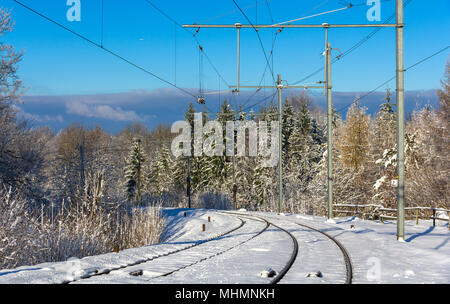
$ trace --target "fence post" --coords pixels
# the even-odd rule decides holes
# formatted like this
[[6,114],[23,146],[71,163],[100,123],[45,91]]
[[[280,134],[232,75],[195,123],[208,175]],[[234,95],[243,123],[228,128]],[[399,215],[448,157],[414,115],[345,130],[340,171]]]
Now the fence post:
[[202,231],[204,232],[206,229],[206,225],[204,224],[202,224]]
[[436,209],[435,208],[431,209],[433,210],[433,227],[435,227],[436,212]]
[[419,223],[419,209],[416,209],[416,225],[420,224]]

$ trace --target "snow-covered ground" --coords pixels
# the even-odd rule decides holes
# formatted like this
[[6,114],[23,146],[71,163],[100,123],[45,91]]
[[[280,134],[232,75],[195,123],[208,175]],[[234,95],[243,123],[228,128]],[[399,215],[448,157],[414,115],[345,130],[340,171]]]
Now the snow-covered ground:
[[[239,217],[210,210],[166,209],[167,227],[162,244],[148,246],[79,259],[74,258],[66,262],[48,263],[8,270],[0,270],[0,283],[158,283],[268,283],[273,279],[264,275],[269,269],[279,273],[291,256],[294,243],[288,234],[255,218],[244,216]],[[298,253],[294,263],[280,283],[345,283],[346,269],[342,254],[337,246],[330,239],[316,231],[297,225],[301,223],[321,230],[336,238],[348,250],[353,268],[353,283],[450,283],[450,233],[447,222],[437,221],[437,226],[433,227],[431,221],[421,221],[418,226],[413,222],[406,222],[406,242],[396,241],[396,222],[381,223],[350,217],[335,219],[335,224],[322,217],[289,214],[281,215],[266,213],[242,212],[249,215],[262,217],[292,233],[298,241]],[[230,232],[216,239],[211,238]],[[204,223],[206,231],[201,231]],[[319,271],[321,276],[315,276]]]
[[[349,253],[353,267],[353,283],[450,283],[450,233],[447,222],[436,221],[436,227],[432,227],[432,221],[422,221],[416,226],[414,221],[407,221],[405,228],[405,242],[400,242],[396,240],[397,225],[393,220],[384,222],[363,220],[353,217],[335,218],[335,223],[331,223],[322,217],[298,215],[285,215],[285,221],[292,221],[306,224],[325,232],[339,240]],[[337,259],[330,256],[330,260],[326,259],[325,251],[321,251],[319,246],[304,246],[309,241],[304,241],[303,248],[308,251],[313,250],[309,257],[315,259],[310,262],[315,264],[321,269],[325,263]],[[313,238],[310,242],[314,242],[314,234],[305,230],[303,238]],[[326,267],[322,271],[324,275],[321,281],[326,281]],[[296,273],[290,271],[285,280],[289,282],[289,276]],[[323,242],[318,235],[315,242]],[[302,243],[299,238],[300,248]],[[299,257],[302,261],[300,252]]]

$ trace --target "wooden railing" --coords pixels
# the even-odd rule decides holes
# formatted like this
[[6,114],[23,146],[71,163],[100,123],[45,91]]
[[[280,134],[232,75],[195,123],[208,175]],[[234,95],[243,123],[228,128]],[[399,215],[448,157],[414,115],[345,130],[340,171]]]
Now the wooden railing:
[[[381,205],[373,204],[358,205],[352,204],[335,204],[333,210],[336,216],[344,215],[346,216],[350,214],[361,217],[362,219],[377,220],[384,222],[384,219],[397,219],[397,209],[385,208]],[[435,226],[436,220],[445,221],[449,222],[449,231],[450,229],[450,210],[441,208],[421,207],[405,207],[405,220],[416,220],[416,224],[418,224],[420,219],[425,220],[433,219],[433,226]],[[447,213],[448,219],[441,218],[436,216],[436,211],[442,211]]]

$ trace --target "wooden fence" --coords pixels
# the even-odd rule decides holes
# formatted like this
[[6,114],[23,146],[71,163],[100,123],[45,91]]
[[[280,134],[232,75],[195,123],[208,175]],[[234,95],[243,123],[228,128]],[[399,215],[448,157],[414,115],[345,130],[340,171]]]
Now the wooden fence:
[[[335,204],[333,209],[335,216],[343,216],[352,215],[361,217],[362,219],[379,220],[382,222],[386,219],[397,219],[397,209],[384,208],[382,205],[372,204],[361,205],[349,204]],[[419,224],[419,220],[433,220],[433,226],[435,226],[436,220],[445,221],[449,222],[449,231],[450,229],[450,210],[441,208],[421,207],[405,207],[405,220],[416,220],[416,224]],[[437,211],[447,212],[448,217],[447,219],[436,216]]]

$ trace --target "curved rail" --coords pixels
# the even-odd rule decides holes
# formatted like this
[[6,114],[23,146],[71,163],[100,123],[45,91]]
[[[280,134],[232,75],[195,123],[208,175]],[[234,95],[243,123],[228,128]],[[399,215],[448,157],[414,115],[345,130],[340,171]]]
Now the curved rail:
[[346,267],[346,284],[351,284],[352,282],[353,276],[352,265],[351,260],[349,254],[346,249],[337,239],[330,235],[320,230],[307,225],[294,222],[296,224],[305,228],[307,228],[315,231],[320,233],[325,236],[331,240],[337,245],[341,252],[343,256]]
[[[204,258],[201,259],[192,263],[176,269],[161,275],[152,278],[146,281],[150,281],[153,280],[157,278],[164,277],[168,276],[176,272],[192,266],[200,263],[207,260],[225,253],[246,243],[260,235],[265,231],[267,230],[270,225],[270,223],[264,220],[263,220],[266,224],[266,226],[251,237],[233,246],[221,251]],[[242,217],[253,218],[250,216],[248,216],[240,214],[235,214],[240,216],[235,216],[238,218]],[[234,213],[223,212],[219,212],[219,213],[235,215]]]
[[200,245],[223,237],[234,232],[243,227],[245,221],[239,218],[241,222],[238,226],[234,228],[219,235],[203,240],[201,240],[191,245],[171,251],[164,254],[155,256],[150,258],[137,261],[129,264],[114,268],[99,272],[97,270],[91,273],[84,275],[78,279],[67,281],[62,282],[62,284],[69,284],[81,280],[86,279],[97,276],[109,274],[111,271],[115,271],[126,268],[134,266],[155,260],[159,258],[167,256],[187,250]]
[[267,219],[257,216],[253,215],[245,214],[230,212],[222,212],[224,213],[233,214],[250,217],[257,218],[266,222],[268,224],[266,225],[271,225],[283,231],[288,234],[291,238],[293,242],[293,247],[294,247],[290,258],[283,269],[274,277],[270,283],[271,284],[277,284],[286,274],[292,266],[293,265],[298,254],[298,242],[294,235],[287,230],[273,223],[268,221]]
[[346,279],[345,284],[350,284],[352,283],[353,275],[352,265],[349,253],[348,252],[344,246],[338,240],[332,236],[316,228],[303,224],[293,221],[289,221],[291,222],[298,225],[308,229],[310,229],[319,233],[320,233],[328,238],[336,244],[340,250],[343,256],[345,265],[346,267]]

